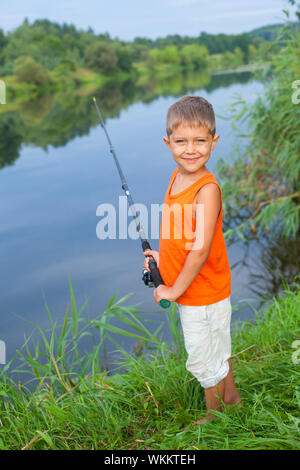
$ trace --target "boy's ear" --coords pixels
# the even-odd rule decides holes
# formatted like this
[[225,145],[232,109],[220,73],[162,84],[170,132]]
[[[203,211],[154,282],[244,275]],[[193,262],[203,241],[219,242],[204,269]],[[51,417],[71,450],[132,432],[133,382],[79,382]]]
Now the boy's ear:
[[220,137],[220,136],[221,135],[217,134],[213,137],[212,144],[212,149],[213,151],[215,147]]
[[165,135],[163,138],[163,140],[169,149],[170,151],[170,142],[169,137],[168,139]]

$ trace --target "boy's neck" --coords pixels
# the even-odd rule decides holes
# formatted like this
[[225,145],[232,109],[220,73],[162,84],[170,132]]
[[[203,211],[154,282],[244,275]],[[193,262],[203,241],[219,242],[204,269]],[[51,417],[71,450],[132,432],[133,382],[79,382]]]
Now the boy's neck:
[[210,173],[210,171],[204,166],[200,168],[197,172],[187,172],[183,170],[178,167],[178,174],[183,180],[190,181],[196,181],[206,174]]

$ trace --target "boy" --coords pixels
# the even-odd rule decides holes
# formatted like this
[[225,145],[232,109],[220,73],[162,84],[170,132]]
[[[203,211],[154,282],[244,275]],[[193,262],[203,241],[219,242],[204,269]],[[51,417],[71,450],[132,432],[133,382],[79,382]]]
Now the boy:
[[[239,403],[241,399],[235,386],[230,360],[231,350],[230,325],[231,315],[231,275],[222,228],[222,200],[220,187],[214,176],[205,166],[220,136],[215,133],[215,118],[212,106],[203,98],[195,96],[184,96],[169,108],[167,115],[167,137],[162,138],[173,155],[178,168],[172,173],[164,203],[160,236],[159,252],[147,250],[143,254],[154,256],[165,284],[160,286],[154,290],[154,297],[157,303],[162,299],[176,301],[180,315],[188,358],[186,367],[198,380],[204,388],[207,408],[206,417],[192,424],[202,424],[215,417],[208,410],[221,410],[221,400],[226,404]],[[149,271],[147,256],[143,266]]]

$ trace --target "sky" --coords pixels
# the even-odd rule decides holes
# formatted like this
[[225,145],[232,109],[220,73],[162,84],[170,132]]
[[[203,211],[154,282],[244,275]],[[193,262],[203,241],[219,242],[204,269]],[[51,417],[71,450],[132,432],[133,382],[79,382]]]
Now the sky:
[[60,23],[72,23],[77,27],[86,30],[90,26],[96,34],[108,32],[112,38],[117,37],[124,40],[132,40],[138,36],[151,38],[164,37],[170,34],[177,34],[191,36],[197,36],[203,31],[213,34],[219,33],[236,34],[243,33],[262,26],[283,22],[285,18],[282,10],[288,8],[292,14],[291,19],[294,19],[293,9],[286,0],[221,0],[83,0],[15,0],[7,1],[1,0],[0,11],[0,26],[5,32],[14,30],[22,23],[26,16],[31,24],[36,19],[47,19]]

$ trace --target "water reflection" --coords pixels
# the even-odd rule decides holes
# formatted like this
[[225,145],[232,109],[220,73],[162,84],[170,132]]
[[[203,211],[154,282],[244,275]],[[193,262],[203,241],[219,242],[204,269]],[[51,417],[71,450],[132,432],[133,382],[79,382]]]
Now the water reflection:
[[275,238],[271,233],[267,234],[259,241],[260,249],[260,256],[257,257],[255,264],[248,262],[251,258],[251,243],[245,246],[244,258],[239,261],[249,270],[249,278],[250,282],[249,289],[259,299],[258,304],[258,310],[266,302],[276,295],[282,292],[284,288],[284,283],[288,284],[293,291],[296,286],[297,280],[300,270],[300,250],[299,239],[300,229],[298,229],[298,237],[294,240],[290,239],[288,240],[280,236]]
[[58,147],[64,146],[75,137],[89,134],[91,127],[98,125],[97,117],[91,104],[91,97],[95,95],[103,113],[106,118],[118,117],[121,110],[128,108],[131,104],[137,102],[150,103],[160,96],[178,96],[201,88],[210,92],[219,87],[227,87],[234,83],[246,83],[254,77],[248,72],[237,74],[215,75],[211,76],[206,69],[202,73],[187,73],[165,78],[153,77],[144,82],[136,83],[132,80],[127,80],[122,82],[111,80],[99,89],[85,95],[77,90],[39,97],[38,99],[21,103],[16,111],[4,112],[5,108],[1,108],[0,121],[0,168],[11,164],[18,158],[22,144],[36,146],[46,150],[49,146]]

